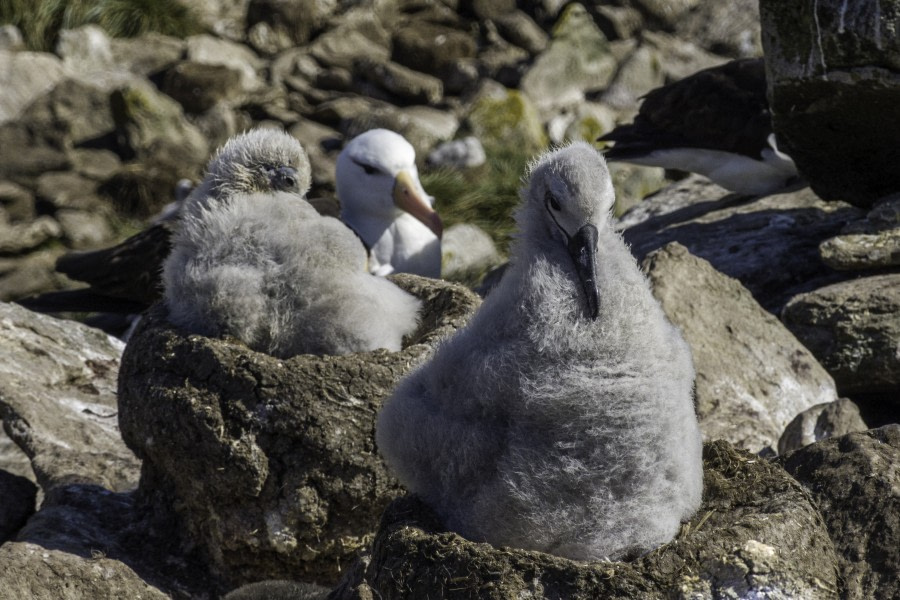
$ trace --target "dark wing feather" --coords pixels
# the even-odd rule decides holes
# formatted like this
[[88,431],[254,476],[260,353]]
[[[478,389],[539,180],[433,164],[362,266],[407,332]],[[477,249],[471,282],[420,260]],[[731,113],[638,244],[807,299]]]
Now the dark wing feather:
[[681,80],[653,90],[647,94],[633,123],[620,126],[598,140],[615,142],[614,146],[605,152],[609,160],[625,160],[642,156],[661,148],[702,148],[728,151],[759,159],[761,149],[767,147],[767,138],[772,133],[771,119],[766,92],[766,80],[763,59],[740,59],[698,72]]

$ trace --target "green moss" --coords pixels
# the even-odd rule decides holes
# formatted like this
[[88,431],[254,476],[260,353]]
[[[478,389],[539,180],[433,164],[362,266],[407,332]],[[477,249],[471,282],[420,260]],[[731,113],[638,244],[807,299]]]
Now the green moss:
[[467,119],[467,124],[473,135],[481,139],[486,149],[496,148],[498,154],[503,154],[502,148],[517,148],[520,153],[531,154],[537,153],[547,147],[548,141],[536,109],[528,99],[517,90],[507,90],[506,96],[499,98],[487,95],[476,101]]
[[191,9],[178,0],[3,0],[0,4],[0,23],[16,25],[22,32],[27,47],[32,50],[49,51],[55,47],[59,31],[78,27],[87,24],[100,25],[111,37],[133,37],[150,32],[183,37],[202,31],[202,27]]

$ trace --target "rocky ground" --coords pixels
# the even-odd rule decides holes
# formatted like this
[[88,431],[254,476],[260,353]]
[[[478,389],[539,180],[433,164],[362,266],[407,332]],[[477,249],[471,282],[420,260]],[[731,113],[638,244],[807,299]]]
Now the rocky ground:
[[[196,4],[208,32],[182,39],[153,34],[122,40],[91,26],[62,32],[53,53],[25,51],[15,28],[0,28],[0,522],[0,598],[216,598],[242,584],[267,578],[318,583],[335,598],[596,598],[868,598],[900,595],[900,418],[900,185],[851,154],[873,122],[889,122],[900,80],[900,47],[895,39],[855,44],[852,56],[837,56],[842,38],[825,34],[816,45],[785,32],[781,22],[835,25],[832,16],[784,6],[805,3],[624,0],[608,3],[385,0],[346,2],[207,1]],[[371,438],[378,406],[399,376],[429,355],[437,338],[463,325],[480,300],[462,285],[402,276],[397,282],[425,300],[428,314],[403,352],[276,360],[226,341],[178,335],[155,306],[126,346],[80,323],[33,314],[8,301],[34,293],[77,285],[53,271],[54,260],[67,250],[103,247],[133,232],[170,200],[180,177],[196,178],[212,151],[232,134],[256,124],[284,127],[304,143],[313,164],[315,197],[332,198],[334,159],[347,138],[374,126],[404,133],[417,149],[425,183],[452,227],[445,238],[445,274],[465,282],[502,260],[515,184],[492,181],[551,143],[596,136],[633,115],[643,92],[729,58],[763,54],[776,76],[770,89],[780,103],[802,104],[799,118],[779,121],[809,167],[812,188],[754,198],[733,195],[702,178],[616,164],[622,232],[653,282],[656,297],[692,346],[697,372],[697,412],[707,444],[704,505],[671,544],[632,562],[589,564],[469,542],[448,531],[385,472]],[[846,153],[822,139],[823,121],[846,140],[854,80],[871,108],[855,127]],[[875,40],[861,2],[840,12],[842,33]],[[829,106],[798,100],[822,93],[823,78],[834,85]],[[856,152],[896,157],[869,135],[869,146]]]

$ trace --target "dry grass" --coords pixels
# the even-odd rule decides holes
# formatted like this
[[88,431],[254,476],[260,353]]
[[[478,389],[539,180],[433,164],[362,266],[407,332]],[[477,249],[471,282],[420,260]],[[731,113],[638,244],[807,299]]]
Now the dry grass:
[[55,47],[59,31],[95,23],[103,28],[113,37],[134,37],[151,31],[181,37],[202,31],[201,25],[189,7],[178,0],[4,0],[0,5],[0,24],[15,24],[22,32],[27,47],[32,50],[49,51]]

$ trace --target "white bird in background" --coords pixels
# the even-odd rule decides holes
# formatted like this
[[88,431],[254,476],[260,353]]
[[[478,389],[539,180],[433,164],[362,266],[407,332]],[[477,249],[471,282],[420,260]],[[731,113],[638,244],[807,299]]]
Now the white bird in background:
[[374,274],[385,275],[394,272],[405,272],[436,278],[440,277],[442,222],[432,207],[432,198],[426,194],[419,180],[415,159],[415,151],[411,144],[400,135],[385,129],[373,129],[354,138],[338,156],[336,167],[336,190],[341,206],[341,219],[358,234],[370,250],[370,268]]
[[759,58],[734,60],[699,72],[680,80],[650,91],[645,97],[633,123],[620,126],[598,139],[615,144],[604,153],[608,160],[700,173],[726,189],[748,195],[767,194],[798,187],[803,184],[793,160],[777,147],[768,102],[764,61]]
[[701,438],[692,402],[694,372],[689,348],[677,329],[668,322],[631,254],[610,222],[614,193],[606,165],[598,152],[583,142],[546,154],[533,167],[516,217],[520,230],[509,269],[468,325],[442,345],[431,360],[403,379],[380,413],[375,431],[378,448],[399,480],[433,508],[448,528],[472,540],[546,552],[577,560],[618,559],[649,550],[671,540],[700,504],[702,488]]
[[[440,277],[440,218],[430,207],[430,200],[419,182],[412,147],[402,136],[386,130],[374,130],[363,134],[350,142],[338,162],[336,177],[345,219],[371,248],[370,269],[381,276],[396,271],[435,277]],[[108,331],[120,334],[132,320],[115,319],[113,313],[128,315],[140,313],[161,297],[162,285],[160,280],[162,264],[171,251],[171,238],[179,227],[183,203],[179,202],[165,210],[166,215],[148,228],[112,247],[97,250],[67,253],[57,261],[57,270],[71,278],[89,284],[87,288],[51,292],[18,301],[29,309],[45,312],[103,312],[113,324]],[[292,164],[299,152],[306,158],[300,144],[288,134],[268,129],[258,129],[231,139],[210,162],[212,178],[220,178],[215,188],[227,192],[263,192],[278,189],[291,182],[278,180],[270,165]],[[270,149],[281,156],[268,156],[269,167],[261,163],[255,175],[239,170],[231,174],[212,168],[217,159],[232,154],[238,139],[249,140],[248,136],[268,139]],[[194,197],[208,195],[214,181],[203,181],[193,192]],[[411,213],[430,225],[426,228]],[[222,176],[235,178],[231,182],[221,180]],[[240,159],[234,156],[224,163]]]
[[[231,139],[210,164],[205,180],[184,204],[180,226],[163,269],[164,297],[171,321],[188,332],[211,336],[233,336],[254,349],[283,358],[303,353],[339,354],[380,349],[400,350],[403,336],[416,330],[420,301],[387,280],[368,274],[366,250],[351,230],[335,218],[321,216],[301,195],[310,185],[310,166],[301,145],[288,134],[263,130]],[[297,189],[293,192],[267,191],[244,193],[247,183],[261,177],[292,178]],[[277,160],[272,148],[291,146],[290,161]]]

